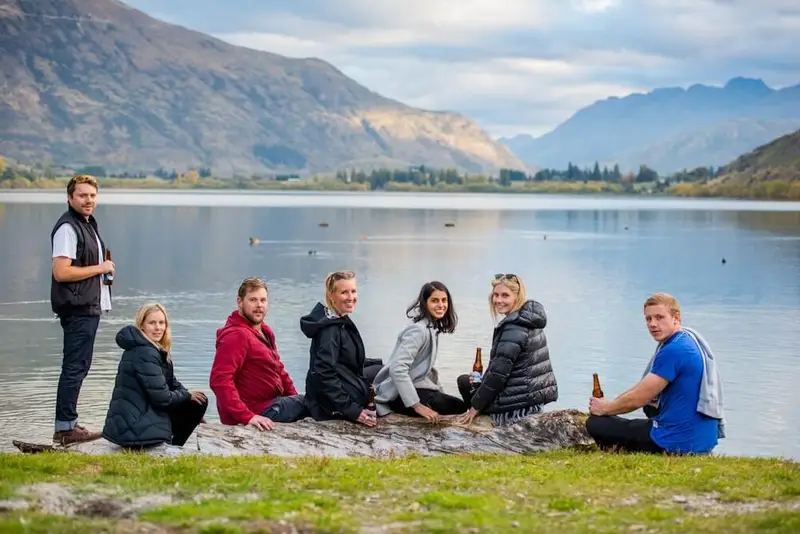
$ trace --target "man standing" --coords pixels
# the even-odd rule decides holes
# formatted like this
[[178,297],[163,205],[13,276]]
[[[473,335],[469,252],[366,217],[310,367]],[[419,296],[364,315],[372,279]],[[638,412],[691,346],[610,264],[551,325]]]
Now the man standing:
[[303,395],[299,395],[279,356],[274,333],[263,321],[268,308],[268,294],[266,282],[257,278],[247,278],[239,287],[237,298],[237,307],[228,318],[225,325],[216,332],[216,351],[210,374],[210,387],[214,391],[221,422],[227,425],[249,425],[261,430],[273,430],[274,422],[291,423],[308,416],[303,400]]
[[108,274],[113,275],[115,271],[113,262],[104,260],[105,246],[100,236],[97,223],[93,215],[96,206],[98,185],[94,177],[87,175],[77,175],[72,177],[67,186],[68,208],[57,221],[51,232],[52,258],[51,301],[52,310],[59,318],[63,333],[63,362],[57,390],[54,441],[63,445],[94,440],[101,437],[101,432],[91,432],[78,424],[77,402],[82,384],[92,363],[93,349],[101,312],[111,308],[110,289],[102,283],[102,276]]
[[[613,400],[591,397],[589,406],[590,416],[586,423],[587,431],[602,448],[619,448],[630,451],[663,452],[678,454],[709,454],[717,444],[719,436],[724,438],[722,404],[722,388],[713,354],[704,339],[695,331],[681,326],[680,303],[672,296],[665,293],[655,293],[644,302],[644,313],[649,333],[659,344],[642,380]],[[645,407],[650,408],[654,401],[658,402],[656,413],[651,419],[627,419],[616,416]]]

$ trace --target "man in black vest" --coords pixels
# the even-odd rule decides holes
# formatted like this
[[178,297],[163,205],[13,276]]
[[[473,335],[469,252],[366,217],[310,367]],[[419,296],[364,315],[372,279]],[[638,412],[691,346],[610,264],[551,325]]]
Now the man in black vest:
[[53,312],[59,317],[63,332],[63,362],[57,390],[54,441],[63,445],[94,440],[102,437],[100,432],[92,432],[77,424],[77,402],[81,387],[91,365],[95,338],[99,323],[101,312],[111,308],[110,287],[101,283],[103,276],[115,274],[114,262],[104,260],[105,245],[100,237],[96,220],[93,215],[96,204],[98,184],[94,177],[87,175],[75,175],[67,185],[68,208],[55,224],[51,233],[52,256],[51,303]]

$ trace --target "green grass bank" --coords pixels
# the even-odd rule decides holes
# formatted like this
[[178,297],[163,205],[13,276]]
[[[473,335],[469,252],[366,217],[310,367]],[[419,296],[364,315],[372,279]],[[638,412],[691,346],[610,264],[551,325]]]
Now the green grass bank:
[[1,454],[0,462],[0,531],[21,533],[110,532],[439,532],[787,532],[800,532],[800,464],[788,460],[721,457],[675,457],[558,451],[525,456],[454,456],[375,459],[334,459],[194,456],[160,459],[132,453],[97,457],[69,453]]

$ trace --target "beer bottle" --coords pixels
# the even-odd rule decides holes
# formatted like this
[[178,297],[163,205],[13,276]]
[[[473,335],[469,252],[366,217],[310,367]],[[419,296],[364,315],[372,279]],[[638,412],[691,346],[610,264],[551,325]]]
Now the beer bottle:
[[375,401],[375,397],[374,386],[370,384],[369,397],[367,403],[365,407],[366,410],[375,412],[377,410]]
[[482,359],[482,351],[481,347],[477,347],[476,350],[475,360],[473,365],[472,372],[470,377],[470,381],[473,388],[477,388],[482,381],[483,370]]
[[604,395],[600,385],[599,377],[597,373],[593,373],[593,385],[592,396],[595,397],[600,398],[604,397]]
[[[103,276],[103,284],[109,286],[113,285],[113,274],[109,273],[105,273]],[[107,261],[111,260],[111,251],[109,248],[105,248],[104,260]]]

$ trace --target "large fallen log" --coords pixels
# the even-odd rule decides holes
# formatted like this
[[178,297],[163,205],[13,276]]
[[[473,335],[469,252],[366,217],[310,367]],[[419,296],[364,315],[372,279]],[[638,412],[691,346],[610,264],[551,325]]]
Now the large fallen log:
[[[529,416],[516,424],[504,427],[492,427],[489,417],[479,417],[468,427],[455,424],[452,417],[446,418],[438,425],[432,425],[421,419],[394,414],[380,419],[374,428],[344,421],[330,421],[318,422],[308,419],[289,424],[276,424],[273,431],[262,432],[250,427],[201,424],[184,447],[162,445],[146,449],[145,453],[157,456],[172,456],[186,454],[205,454],[224,455],[263,454],[276,456],[373,457],[401,456],[412,453],[428,456],[457,453],[493,453],[520,454],[553,449],[586,446],[594,443],[584,426],[586,415],[576,410],[558,410]],[[120,452],[124,449],[100,438],[96,441],[60,447],[51,443],[32,443],[15,440],[14,445],[23,452],[78,452],[88,454],[104,454]]]

